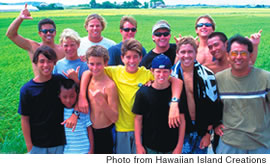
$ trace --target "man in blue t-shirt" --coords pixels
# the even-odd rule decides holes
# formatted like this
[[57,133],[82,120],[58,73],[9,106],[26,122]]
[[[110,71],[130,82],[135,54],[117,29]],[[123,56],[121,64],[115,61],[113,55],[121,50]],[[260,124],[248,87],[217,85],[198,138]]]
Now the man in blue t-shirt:
[[[124,41],[131,38],[135,38],[135,35],[137,31],[137,22],[133,17],[129,16],[123,16],[121,20],[120,21],[120,32],[122,36],[122,42],[121,42],[118,44],[113,46],[108,49],[110,58],[108,62],[108,65],[124,65],[121,59],[121,49],[123,41]],[[143,48],[142,52],[143,56],[146,54],[146,51],[144,47]]]

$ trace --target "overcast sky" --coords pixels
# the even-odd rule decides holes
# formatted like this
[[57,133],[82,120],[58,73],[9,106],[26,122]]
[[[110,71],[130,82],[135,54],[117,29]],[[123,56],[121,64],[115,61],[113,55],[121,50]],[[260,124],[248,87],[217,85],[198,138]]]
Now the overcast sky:
[[[204,4],[219,5],[233,4],[244,5],[249,4],[253,5],[260,4],[270,5],[270,0],[214,0],[216,1],[210,0],[162,0],[164,1],[166,5],[183,4],[199,4],[197,3]],[[65,5],[82,4],[87,4],[91,1],[89,0],[0,0],[0,2],[9,3],[21,2],[30,1],[37,1],[51,3],[61,3]],[[132,1],[130,0],[96,0],[97,3],[101,3],[105,1],[115,2],[120,3],[124,1]],[[137,0],[143,4],[143,2],[148,2],[151,0]]]

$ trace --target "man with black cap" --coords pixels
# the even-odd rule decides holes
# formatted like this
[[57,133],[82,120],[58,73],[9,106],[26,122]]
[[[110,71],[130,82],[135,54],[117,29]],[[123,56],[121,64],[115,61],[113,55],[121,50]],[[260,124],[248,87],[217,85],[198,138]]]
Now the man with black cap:
[[149,52],[148,53],[148,54],[144,56],[141,62],[140,66],[143,66],[149,69],[151,68],[152,60],[157,56],[161,54],[163,54],[170,58],[171,63],[174,63],[175,58],[176,54],[176,44],[171,44],[169,43],[171,36],[170,32],[171,30],[170,26],[167,21],[163,20],[160,20],[153,26],[152,31],[152,38],[156,45],[156,47]]
[[[181,108],[180,121],[181,123],[179,128],[170,128],[168,124],[168,117],[169,111],[172,92],[171,91],[171,85],[169,81],[169,77],[171,73],[171,69],[172,65],[170,60],[166,55],[161,54],[153,59],[152,64],[151,70],[155,78],[154,83],[150,86],[143,86],[137,91],[135,100],[132,112],[136,114],[135,119],[135,139],[136,149],[138,154],[142,154],[149,153],[147,154],[172,153],[181,153],[183,144],[185,129],[185,119]],[[141,137],[143,142],[141,142]]]

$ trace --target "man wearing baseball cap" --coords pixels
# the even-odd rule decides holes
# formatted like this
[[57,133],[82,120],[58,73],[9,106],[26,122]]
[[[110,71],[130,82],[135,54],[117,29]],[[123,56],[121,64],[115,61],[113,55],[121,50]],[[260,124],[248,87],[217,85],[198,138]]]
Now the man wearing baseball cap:
[[163,54],[170,58],[171,63],[174,63],[175,58],[176,54],[176,44],[171,44],[169,43],[171,36],[171,28],[167,21],[163,20],[160,20],[153,26],[152,31],[152,38],[156,45],[156,47],[150,51],[149,51],[147,55],[144,56],[141,62],[140,66],[144,66],[148,69],[150,69],[151,68],[152,60],[157,56],[161,54]]
[[[135,139],[136,149],[138,154],[158,154],[162,153],[166,154],[171,153],[178,154],[182,152],[183,143],[185,130],[185,119],[181,108],[180,119],[181,122],[180,127],[174,128],[170,128],[168,124],[168,118],[169,110],[171,102],[171,85],[169,81],[169,77],[171,73],[171,69],[172,65],[169,58],[163,54],[153,58],[151,70],[155,78],[154,83],[150,86],[143,86],[137,91],[135,101],[132,112],[136,114],[135,119]],[[182,80],[181,83],[182,86]]]

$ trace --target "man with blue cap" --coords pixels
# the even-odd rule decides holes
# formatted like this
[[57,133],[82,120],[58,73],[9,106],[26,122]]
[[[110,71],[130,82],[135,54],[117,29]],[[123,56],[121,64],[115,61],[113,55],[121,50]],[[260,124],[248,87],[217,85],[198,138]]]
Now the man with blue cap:
[[136,149],[138,154],[146,154],[144,153],[153,154],[164,154],[171,153],[178,154],[182,152],[182,148],[183,144],[185,129],[185,120],[184,115],[181,110],[180,117],[181,122],[180,127],[174,128],[170,128],[168,124],[168,119],[170,104],[176,102],[171,102],[171,85],[169,81],[169,76],[170,78],[172,64],[169,58],[163,54],[153,58],[151,70],[153,74],[155,79],[151,86],[143,86],[137,91],[135,101],[132,112],[136,114],[135,119],[135,139]]

